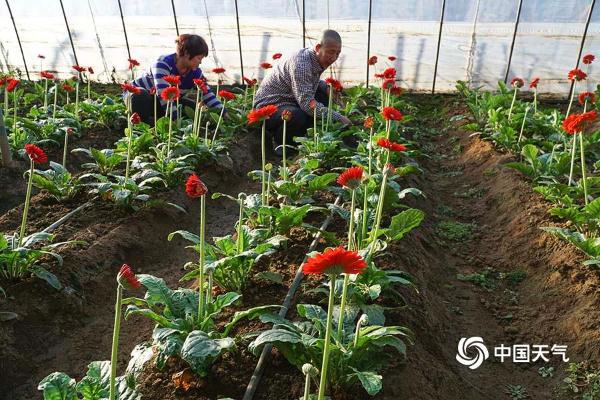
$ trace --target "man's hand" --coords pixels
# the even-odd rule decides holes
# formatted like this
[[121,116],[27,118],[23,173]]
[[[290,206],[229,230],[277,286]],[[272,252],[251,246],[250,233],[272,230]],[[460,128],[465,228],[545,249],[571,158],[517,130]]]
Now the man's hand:
[[352,121],[348,118],[347,117],[342,115],[340,119],[340,122],[345,125],[352,125]]

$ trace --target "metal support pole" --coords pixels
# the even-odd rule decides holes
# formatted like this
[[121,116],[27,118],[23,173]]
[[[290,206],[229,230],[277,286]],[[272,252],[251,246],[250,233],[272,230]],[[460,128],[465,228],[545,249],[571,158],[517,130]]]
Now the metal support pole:
[[15,32],[21,53],[24,66],[28,80],[31,80],[30,77],[28,69],[23,50],[21,41],[19,36],[17,27],[8,0],[6,0],[6,4],[12,21]]
[[66,14],[64,9],[63,2],[62,0],[59,0],[64,19],[68,34],[74,57],[76,66],[77,65],[79,65],[74,44],[69,26]]
[[306,48],[306,1],[304,0],[302,2],[302,20],[303,40],[303,48]]
[[240,28],[239,17],[238,2],[239,1],[235,0],[236,22],[237,25],[238,43],[240,61],[241,75],[241,83],[243,84],[244,83],[243,76],[244,78],[243,59],[242,52],[241,39]]
[[370,66],[368,61],[370,56],[371,31],[372,13],[372,0],[369,0],[368,26],[367,43],[367,54],[365,59],[366,65],[367,63],[366,78],[366,87],[370,86],[369,85]]
[[179,37],[180,34],[179,33],[177,17],[174,2],[174,0],[171,0],[172,8],[174,19],[176,30],[177,37]]
[[126,28],[122,9],[121,2],[122,1],[118,0],[118,4],[120,13],[120,15],[122,22],[123,29],[125,40],[128,56],[129,59],[133,58],[131,56],[131,55]]
[[[596,0],[592,0],[591,2],[589,11],[585,27],[580,46],[577,59],[576,66],[575,68],[578,68],[580,64],[582,54],[588,30],[591,20],[592,15]],[[572,80],[569,92],[569,99],[572,95],[572,93],[574,89],[574,80]]]
[[2,157],[2,165],[5,167],[10,167],[13,165],[11,151],[10,153],[10,148],[7,136],[2,109],[0,106],[0,153]]
[[446,0],[443,0],[442,5],[440,20],[437,45],[435,65],[434,68],[434,72],[432,88],[432,94],[436,93],[435,92],[435,88],[437,75],[438,64],[439,60],[439,56],[441,41],[443,25],[445,10]]
[[504,81],[507,85],[512,58],[517,33],[518,29],[522,7],[523,0],[519,0],[519,2],[517,14],[513,33],[512,41],[510,49],[508,61],[505,74]]

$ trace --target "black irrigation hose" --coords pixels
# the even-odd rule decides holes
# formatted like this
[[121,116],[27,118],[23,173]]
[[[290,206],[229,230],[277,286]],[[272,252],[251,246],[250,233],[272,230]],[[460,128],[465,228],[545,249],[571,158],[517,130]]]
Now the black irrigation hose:
[[[243,400],[252,400],[262,377],[266,364],[269,360],[272,348],[272,345],[269,344],[264,346],[252,376],[244,394]],[[278,316],[284,319],[294,296],[304,276],[302,272],[302,266],[308,257],[306,256],[297,271],[293,281],[284,300]],[[315,248],[321,236],[321,231],[324,231],[332,220],[334,214],[332,212],[323,223],[320,230],[314,238],[309,247],[308,253],[312,252]],[[338,206],[342,198],[340,194],[335,200],[334,205]]]
[[84,209],[92,205],[92,202],[97,198],[92,198],[92,199],[82,205],[71,211],[49,226],[40,232],[45,233],[49,233],[51,232],[64,223],[76,214],[83,210]]

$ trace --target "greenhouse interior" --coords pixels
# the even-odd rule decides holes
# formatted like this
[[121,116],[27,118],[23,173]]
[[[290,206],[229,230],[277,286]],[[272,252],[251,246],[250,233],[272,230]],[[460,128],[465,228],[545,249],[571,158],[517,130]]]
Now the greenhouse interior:
[[0,14],[0,400],[401,400],[587,400],[600,399],[600,122],[597,99],[600,94],[600,7],[595,0],[103,0],[4,0]]

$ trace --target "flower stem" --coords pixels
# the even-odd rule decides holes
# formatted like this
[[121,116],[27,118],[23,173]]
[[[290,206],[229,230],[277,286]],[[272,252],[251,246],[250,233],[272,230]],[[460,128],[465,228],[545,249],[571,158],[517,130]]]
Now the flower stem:
[[566,114],[565,119],[570,115],[570,113],[576,90],[577,82],[575,79],[573,89]]
[[287,181],[287,176],[286,157],[287,137],[287,120],[284,119],[283,124],[283,150],[282,164],[283,168],[282,175],[284,182]]
[[[364,184],[363,214],[361,234],[361,241],[360,246],[362,247],[366,239],[366,235],[368,222],[368,212],[367,214],[369,192],[368,185],[368,181]],[[369,145],[368,168],[368,175],[370,180],[372,172],[372,151],[373,147],[372,143],[373,129],[371,126],[369,136]]]
[[535,88],[534,91],[534,113],[537,113],[537,88]]
[[157,114],[157,97],[156,92],[153,96],[154,115],[154,124],[155,132],[156,134]]
[[243,252],[244,251],[243,234],[242,236],[243,231],[243,227],[244,205],[244,200],[240,198],[240,207],[238,223],[237,230],[237,253],[239,254]]
[[211,147],[213,146],[214,142],[216,139],[216,137],[224,111],[225,110],[226,100],[223,101],[223,106],[221,109],[220,113],[216,126],[211,143]]
[[583,187],[584,191],[584,197],[585,205],[589,204],[588,203],[587,189],[586,176],[585,159],[584,148],[583,135],[583,131],[579,132],[580,144],[581,166],[581,167]]
[[328,305],[328,311],[326,325],[326,330],[324,342],[324,347],[322,364],[318,396],[318,400],[323,400],[325,394],[327,379],[327,371],[329,359],[330,347],[330,340],[331,336],[333,312],[335,292],[335,284],[336,276],[332,274],[330,277],[330,291]]
[[514,93],[513,97],[509,111],[508,117],[508,121],[512,120],[511,119],[512,112],[516,98],[518,89],[515,87],[514,89]]
[[18,247],[22,245],[25,234],[25,229],[27,220],[28,210],[30,205],[30,201],[32,185],[33,180],[34,168],[34,164],[33,160],[30,160],[30,167],[28,183],[24,208],[19,236]]
[[128,95],[127,103],[128,118],[127,116],[128,121],[127,134],[128,138],[127,157],[126,161],[125,184],[126,184],[129,177],[130,169],[130,160],[132,140],[132,133],[131,110],[131,95]]
[[47,96],[48,92],[48,79],[44,79],[44,112],[47,112],[48,100]]
[[198,120],[198,109],[199,101],[200,89],[201,88],[197,87],[197,92],[195,106],[195,110],[193,123],[193,127],[192,132],[195,134],[197,132]]
[[261,189],[261,193],[262,205],[265,206],[267,202],[266,195],[266,178],[265,174],[266,174],[265,168],[266,162],[266,123],[264,120],[262,125],[261,142],[261,152],[262,160]]
[[172,106],[173,102],[169,101],[167,106],[168,110],[169,118],[168,139],[167,144],[167,156],[169,156],[170,150],[172,131]]
[[17,133],[16,132],[17,126],[17,103],[18,105],[17,99],[17,95],[16,91],[14,92],[13,93],[13,98],[14,108],[13,113],[14,111],[13,126],[13,134]]
[[69,129],[65,130],[64,146],[63,153],[62,164],[63,168],[66,168],[67,153],[68,143],[68,130]]
[[111,352],[111,372],[109,384],[109,400],[117,400],[116,385],[116,377],[117,363],[118,347],[120,327],[121,317],[122,295],[122,287],[119,283],[117,286],[117,297],[115,305],[115,313],[113,335],[112,345]]
[[522,138],[525,124],[528,112],[529,112],[529,107],[526,107],[525,112],[522,123],[520,131],[520,134],[517,143],[521,143],[520,142]]
[[[344,316],[349,280],[349,274],[344,274],[343,288],[340,306],[337,332],[338,340],[342,341],[343,326],[344,320]],[[354,243],[354,217],[355,205],[356,189],[353,189],[352,192],[351,202],[350,217],[348,233],[348,239],[347,250],[351,251],[355,248]]]
[[310,380],[311,378],[309,374],[306,374],[305,379],[305,388],[304,393],[303,400],[309,400],[310,394]]
[[200,247],[199,270],[199,276],[198,280],[199,292],[198,320],[198,327],[202,322],[204,315],[204,277],[205,239],[205,199],[206,195],[202,195],[200,202],[201,205],[200,210]]
[[75,109],[75,116],[78,121],[79,119],[78,113],[79,103],[79,76],[78,74],[78,79],[76,83],[76,90]]
[[329,130],[331,122],[332,113],[333,95],[333,86],[330,82],[329,87],[329,94],[328,103],[327,120],[326,124],[327,130]]
[[55,82],[54,89],[54,95],[53,112],[53,119],[57,118],[56,117],[57,100],[58,94],[58,87],[56,83]]
[[572,182],[572,180],[574,169],[575,158],[576,154],[577,140],[577,133],[573,134],[573,140],[571,152],[571,156],[570,171],[569,175],[568,186],[570,186]]

